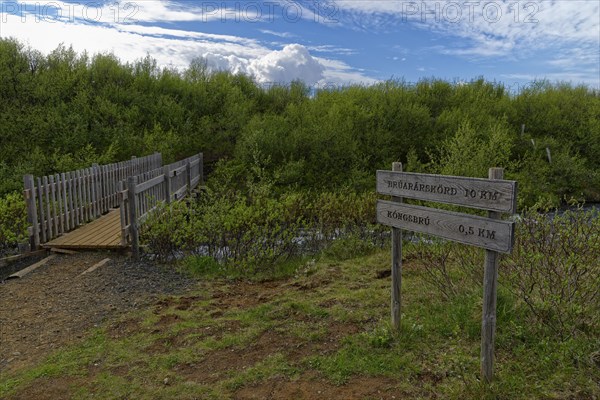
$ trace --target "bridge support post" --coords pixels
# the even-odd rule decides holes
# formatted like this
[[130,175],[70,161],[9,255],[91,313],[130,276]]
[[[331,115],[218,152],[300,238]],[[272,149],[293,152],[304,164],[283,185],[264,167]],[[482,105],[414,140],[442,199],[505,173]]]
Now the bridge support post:
[[169,166],[164,166],[163,169],[163,173],[165,178],[164,182],[165,192],[165,200],[166,204],[170,204],[171,200],[171,187],[170,170]]
[[192,177],[191,164],[189,160],[186,163],[186,176],[187,194],[191,196],[192,191],[192,187],[191,183],[192,181]]
[[29,233],[30,245],[31,251],[37,250],[40,245],[40,230],[38,224],[38,219],[36,203],[36,197],[34,179],[33,175],[24,175],[24,192],[27,208],[27,220],[31,227],[31,231]]
[[127,182],[127,187],[128,191],[127,195],[128,201],[129,227],[132,249],[132,255],[135,260],[139,260],[139,235],[137,215],[137,199],[136,195],[137,177],[133,176],[129,176]]
[[203,153],[199,153],[199,177],[200,177],[199,181],[199,185],[202,186],[204,185],[204,176],[203,157]]

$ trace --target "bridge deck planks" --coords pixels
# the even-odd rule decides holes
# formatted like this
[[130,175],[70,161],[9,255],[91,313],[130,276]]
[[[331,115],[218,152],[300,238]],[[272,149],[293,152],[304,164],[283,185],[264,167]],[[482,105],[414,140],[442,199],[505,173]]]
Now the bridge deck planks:
[[80,227],[73,231],[65,234],[47,243],[43,244],[43,247],[48,248],[79,249],[117,249],[124,248],[121,241],[121,231],[120,214],[118,209],[114,209],[100,218]]

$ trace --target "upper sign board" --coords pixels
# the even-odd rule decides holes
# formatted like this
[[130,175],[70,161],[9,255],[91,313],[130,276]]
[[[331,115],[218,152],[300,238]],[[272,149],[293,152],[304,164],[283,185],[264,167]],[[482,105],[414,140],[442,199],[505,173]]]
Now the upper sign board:
[[511,214],[516,212],[516,181],[499,180],[414,173],[379,170],[377,174],[377,193],[414,199],[459,205],[474,208]]

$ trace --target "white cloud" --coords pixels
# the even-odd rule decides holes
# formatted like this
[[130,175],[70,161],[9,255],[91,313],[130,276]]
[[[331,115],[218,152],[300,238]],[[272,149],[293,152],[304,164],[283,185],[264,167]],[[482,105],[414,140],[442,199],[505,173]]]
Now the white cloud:
[[353,49],[339,47],[331,45],[319,45],[317,46],[310,46],[307,48],[311,51],[323,53],[333,53],[339,55],[352,55],[357,54],[357,51]]
[[351,84],[359,84],[370,85],[378,82],[379,81],[364,74],[364,71],[354,69],[344,62],[336,60],[321,58],[316,58],[325,68],[323,74],[323,78],[315,85],[319,87],[336,86],[343,86]]
[[243,73],[251,76],[260,84],[270,83],[285,84],[289,83],[295,80],[303,80],[307,85],[312,85],[323,79],[325,67],[318,60],[311,56],[307,49],[303,46],[298,44],[293,44],[285,46],[282,50],[272,51],[259,57],[251,59],[238,57],[234,55],[224,56],[220,54],[210,53],[204,53],[201,55],[207,62],[209,68],[213,70],[227,70],[236,73]]
[[[111,21],[103,23],[91,23],[82,19],[56,18],[49,20],[36,21],[30,13],[24,22],[22,16],[14,13],[2,13],[1,37],[13,37],[45,53],[52,51],[60,44],[71,45],[78,52],[86,51],[91,54],[110,52],[125,61],[134,61],[142,58],[149,54],[162,66],[185,68],[191,60],[197,57],[205,57],[210,68],[248,74],[258,82],[288,83],[294,80],[302,80],[311,85],[316,84],[321,85],[329,79],[336,84],[358,82],[373,81],[343,62],[312,56],[307,48],[299,44],[290,44],[279,50],[273,50],[257,40],[229,35],[221,35],[155,26]],[[152,10],[147,12],[146,21],[161,16],[167,18],[184,18],[185,15],[168,13],[158,5],[154,5]],[[324,46],[317,51],[333,50],[335,48]]]
[[293,34],[288,32],[278,32],[270,30],[262,29],[258,31],[262,32],[261,33],[275,36],[283,38],[292,38],[297,36]]
[[310,55],[308,51],[304,46],[298,44],[286,45],[281,51],[274,51],[260,58],[251,61],[249,67],[250,74],[260,83],[274,82],[275,83],[287,83],[297,79],[303,80],[306,84],[311,85],[322,79],[325,68],[322,64]]

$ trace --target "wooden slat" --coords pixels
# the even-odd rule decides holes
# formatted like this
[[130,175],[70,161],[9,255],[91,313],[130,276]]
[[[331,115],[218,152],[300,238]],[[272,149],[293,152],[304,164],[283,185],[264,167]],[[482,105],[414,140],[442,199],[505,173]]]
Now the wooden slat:
[[80,274],[80,276],[93,272],[93,271],[109,262],[110,262],[111,259],[109,258],[105,258],[91,267],[86,270]]
[[54,175],[49,175],[48,178],[49,195],[50,209],[51,218],[52,226],[52,236],[57,237],[59,233],[58,230],[58,219],[56,209],[56,201],[55,188]]
[[92,184],[91,173],[90,168],[86,169],[86,176],[85,180],[86,184],[86,202],[85,202],[88,213],[87,214],[87,220],[88,222],[93,219],[93,210],[92,203],[93,205],[92,190]]
[[187,188],[188,187],[184,186],[178,190],[174,193],[176,201],[177,200],[179,200],[184,197],[184,196],[187,191]]
[[54,256],[56,255],[51,255],[36,263],[11,275],[7,278],[10,279],[16,279],[21,278],[39,268],[43,266],[49,261],[56,257]]
[[447,239],[504,253],[510,253],[514,240],[514,222],[502,221],[466,214],[412,205],[402,204],[379,200],[377,204],[377,219],[380,223],[402,229],[429,234]]
[[44,176],[43,181],[45,200],[46,214],[47,234],[47,238],[49,239],[53,238],[52,220],[50,191],[48,183],[48,177]]
[[107,214],[81,227],[54,240],[43,245],[48,248],[87,249],[102,248],[122,248],[121,237],[121,227],[119,210],[112,210]]
[[101,234],[105,229],[110,229],[110,225],[114,223],[113,219],[116,217],[112,213],[110,218],[100,218],[86,225],[87,229],[80,228],[79,233],[76,237],[76,239],[71,238],[70,240],[76,242],[88,242],[97,240],[97,236]]
[[81,208],[80,210],[81,192],[79,178],[79,171],[72,172],[72,182],[74,187],[73,189],[74,195],[73,199],[75,204],[74,205],[75,214],[76,218],[76,225],[80,227],[81,221]]
[[75,197],[77,204],[77,225],[79,226],[83,224],[85,220],[85,217],[83,205],[83,191],[84,193],[83,187],[82,172],[82,170],[75,171],[74,181],[76,186]]
[[46,228],[47,228],[45,221],[45,212],[43,200],[43,195],[42,180],[38,176],[37,180],[38,202],[39,220],[40,226],[41,242],[46,242],[47,240]]
[[178,176],[183,173],[186,169],[186,165],[184,165],[179,167],[171,169],[171,176]]
[[108,204],[108,195],[109,191],[107,186],[108,182],[107,166],[102,166],[101,168],[102,184],[102,214],[106,213],[109,209]]
[[93,167],[89,169],[90,191],[90,201],[91,215],[91,219],[95,219],[98,214],[97,209],[97,196],[96,177],[95,168]]
[[32,230],[30,238],[30,244],[31,250],[36,250],[40,243],[39,227],[36,197],[36,194],[34,178],[32,175],[24,175],[24,185],[25,189],[24,191],[27,209],[27,218],[29,223],[31,224]]
[[402,172],[384,171],[377,171],[377,193],[415,199],[460,205],[473,208],[510,213],[516,213],[516,191],[517,183],[512,181],[438,175]]
[[58,173],[55,178],[56,191],[57,199],[58,220],[59,230],[59,235],[66,231],[64,219],[63,204],[63,200],[62,193],[63,191],[62,186],[62,182]]
[[164,175],[160,175],[154,178],[153,178],[141,183],[136,186],[136,194],[141,193],[147,190],[152,187],[163,183],[164,181]]
[[70,226],[69,213],[70,209],[68,201],[67,191],[68,183],[66,176],[66,173],[61,173],[61,187],[63,210],[63,231],[66,232],[70,231]]

